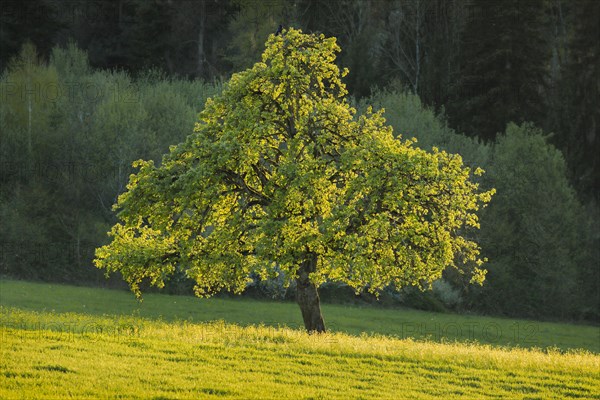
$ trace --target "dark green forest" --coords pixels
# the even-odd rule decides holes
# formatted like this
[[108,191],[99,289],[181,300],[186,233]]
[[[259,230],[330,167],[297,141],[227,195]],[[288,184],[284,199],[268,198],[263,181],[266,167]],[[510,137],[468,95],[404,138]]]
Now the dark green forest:
[[[387,297],[418,308],[549,319],[600,322],[600,0],[338,0],[334,1],[286,0],[11,0],[1,3],[0,22],[0,275],[25,279],[106,285],[105,276],[91,265],[95,248],[108,242],[107,231],[117,221],[111,207],[126,187],[134,159],[151,159],[159,163],[163,154],[190,134],[207,98],[217,94],[232,74],[259,62],[267,37],[281,25],[336,37],[342,51],[336,63],[351,70],[345,79],[355,108],[385,108],[385,115],[396,135],[418,138],[418,146],[428,149],[435,147],[460,154],[467,165],[482,167],[486,171],[478,183],[498,191],[481,215],[481,229],[473,234],[483,249],[488,274],[483,287],[469,286],[466,278],[449,270],[426,294],[410,289]],[[287,297],[278,281],[257,283],[254,294],[272,297]],[[184,275],[169,281],[166,291],[185,292],[191,289]],[[322,296],[327,299],[348,295],[343,287],[329,287]]]

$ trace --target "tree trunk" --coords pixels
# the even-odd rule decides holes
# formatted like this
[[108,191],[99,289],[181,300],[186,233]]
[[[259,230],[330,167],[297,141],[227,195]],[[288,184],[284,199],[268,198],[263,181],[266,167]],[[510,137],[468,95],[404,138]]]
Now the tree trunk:
[[316,285],[309,280],[309,273],[314,272],[316,268],[317,255],[309,255],[309,258],[303,262],[299,269],[296,281],[297,285],[297,301],[301,310],[305,326],[308,333],[321,333],[326,331],[325,326],[320,307],[320,301]]

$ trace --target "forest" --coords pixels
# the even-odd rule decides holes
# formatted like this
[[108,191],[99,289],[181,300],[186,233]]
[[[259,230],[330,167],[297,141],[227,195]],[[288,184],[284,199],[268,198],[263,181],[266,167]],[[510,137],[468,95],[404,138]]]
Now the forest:
[[[353,106],[360,110],[384,108],[386,121],[402,139],[417,138],[417,146],[430,151],[434,147],[461,155],[465,164],[485,170],[478,183],[485,189],[495,188],[496,194],[480,216],[481,229],[473,234],[487,260],[484,286],[470,286],[465,277],[450,269],[425,293],[409,289],[387,296],[411,307],[541,319],[600,322],[600,106],[600,2],[596,0],[362,0],[311,1],[307,0],[24,0],[3,2],[0,24],[0,275],[24,279],[106,286],[104,275],[93,266],[94,250],[108,241],[106,233],[117,219],[111,207],[126,187],[136,159],[152,160],[159,165],[162,154],[188,137],[207,99],[219,93],[230,76],[259,62],[266,40],[280,25],[335,37],[342,51],[335,63],[350,70],[345,79]],[[257,282],[255,292],[262,297],[289,297],[279,281]],[[167,292],[187,293],[192,289],[185,276],[176,276],[167,283]],[[348,296],[344,287],[329,287],[323,297]]]

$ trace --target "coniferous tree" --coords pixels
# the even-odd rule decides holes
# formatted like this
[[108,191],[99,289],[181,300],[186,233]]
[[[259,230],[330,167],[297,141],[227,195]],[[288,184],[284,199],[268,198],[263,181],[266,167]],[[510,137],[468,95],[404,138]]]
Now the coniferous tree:
[[451,93],[452,79],[457,73],[459,62],[460,34],[465,18],[465,6],[463,1],[430,0],[429,10],[425,15],[425,27],[424,44],[425,50],[423,63],[421,88],[418,93],[421,99],[427,104],[432,105],[437,109],[446,104]]
[[573,28],[573,32],[569,47],[569,57],[562,76],[561,91],[562,110],[555,129],[558,133],[555,141],[565,154],[570,167],[574,184],[584,196],[599,199],[600,177],[600,166],[598,161],[600,150],[600,2],[593,0],[581,0],[574,3],[571,24]]
[[166,3],[159,2],[153,3],[141,1],[136,8],[136,22],[133,26],[130,34],[131,56],[138,68],[144,69],[157,66],[164,67],[173,74],[173,64],[169,52],[173,45],[171,20],[172,22],[173,7]]
[[356,97],[363,97],[369,95],[372,87],[386,84],[390,77],[384,68],[384,54],[387,27],[381,21],[386,20],[393,3],[368,0],[345,0],[330,2],[319,2],[304,0],[298,2],[297,11],[301,24],[307,31],[324,33],[337,39],[343,49],[338,61],[339,65],[345,65],[351,70],[347,78],[349,92]]
[[489,140],[494,138],[497,132],[502,132],[508,122],[532,121],[538,123],[543,115],[544,100],[542,91],[545,82],[548,53],[546,49],[543,34],[543,22],[544,0],[513,0],[500,2],[485,0],[475,0],[467,9],[467,22],[462,37],[460,60],[460,69],[448,108],[452,124],[461,131]]
[[28,41],[34,44],[43,57],[48,56],[51,48],[55,42],[57,35],[65,26],[65,21],[61,19],[61,14],[58,10],[58,3],[51,0],[10,0],[3,1],[0,11],[0,69],[7,68],[7,62],[18,53],[22,45]]

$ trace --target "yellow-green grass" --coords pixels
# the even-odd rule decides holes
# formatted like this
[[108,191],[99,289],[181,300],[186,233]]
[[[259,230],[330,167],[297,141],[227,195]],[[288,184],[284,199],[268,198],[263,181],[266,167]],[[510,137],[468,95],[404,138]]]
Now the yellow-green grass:
[[167,322],[134,317],[93,316],[77,313],[34,312],[1,307],[0,399],[68,398],[85,399],[187,399],[233,398],[246,399],[361,399],[472,399],[495,398],[535,399],[600,398],[600,356],[588,352],[498,348],[488,345],[457,343],[438,343],[371,335],[353,336],[341,332],[310,336],[299,330],[258,326],[240,326],[217,322],[207,323]]
[[[518,399],[579,398],[600,399],[600,357],[590,345],[588,350],[563,350],[594,339],[598,328],[549,323],[555,330],[539,330],[539,340],[546,344],[557,338],[564,344],[563,349],[516,348],[511,341],[503,341],[501,346],[464,342],[464,337],[431,337],[437,341],[381,335],[393,330],[389,325],[437,321],[441,323],[495,323],[502,327],[527,322],[475,317],[470,318],[402,310],[324,306],[337,331],[321,335],[307,335],[300,327],[299,312],[294,304],[222,299],[202,300],[184,296],[148,295],[140,305],[128,292],[5,280],[0,282],[0,399],[69,398],[88,399],[205,399],[217,398],[258,399],[310,398],[317,399],[451,399],[514,398]],[[360,330],[369,334],[352,335]],[[386,314],[391,322],[384,324]]]
[[[0,305],[24,310],[53,312],[57,313],[72,312],[89,315],[136,316],[146,319],[172,321],[205,322],[219,320],[242,326],[262,324],[266,326],[299,329],[303,326],[298,306],[294,303],[261,301],[240,298],[230,299],[200,299],[189,296],[172,296],[160,294],[146,294],[142,303],[138,302],[129,291],[103,289],[55,284],[34,283],[11,280],[0,280]],[[419,339],[473,342],[503,346],[531,348],[585,349],[600,354],[600,327],[559,323],[553,323],[477,316],[435,313],[404,309],[389,309],[323,304],[323,312],[328,328],[333,331],[357,335],[362,333],[387,335],[402,339],[411,338]]]

